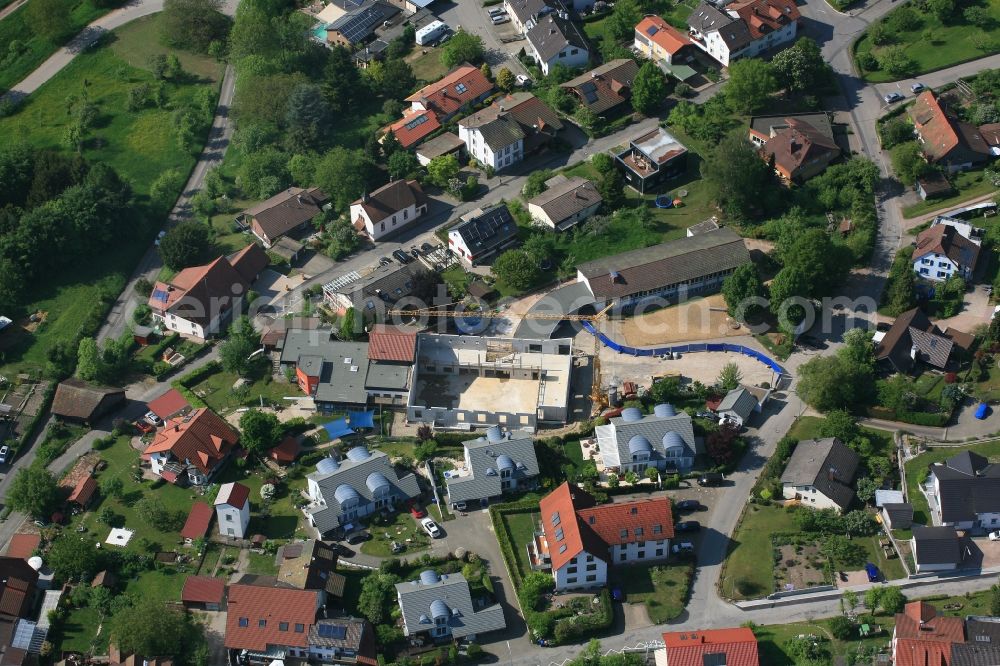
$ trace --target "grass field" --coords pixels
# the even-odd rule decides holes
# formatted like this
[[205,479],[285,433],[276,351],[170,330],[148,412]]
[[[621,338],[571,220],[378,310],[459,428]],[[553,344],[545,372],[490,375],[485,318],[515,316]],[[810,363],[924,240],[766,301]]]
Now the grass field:
[[268,404],[284,404],[283,396],[298,395],[302,392],[295,385],[282,381],[274,381],[266,370],[263,377],[257,378],[247,387],[237,392],[233,392],[233,387],[240,377],[234,373],[220,371],[212,375],[191,389],[214,411],[221,414],[227,414],[240,407],[259,404],[261,398]]
[[679,616],[684,610],[689,589],[692,566],[688,564],[662,565],[634,565],[613,570],[620,578],[616,582],[621,585],[626,595],[625,601],[629,603],[645,603],[650,620],[655,624],[662,624]]
[[411,54],[404,59],[409,63],[418,82],[432,82],[438,80],[446,74],[448,69],[441,61],[440,51],[433,47],[424,47],[416,46]]
[[[427,534],[409,512],[405,509],[391,516],[388,523],[384,524],[374,521],[369,525],[368,529],[372,538],[361,545],[361,552],[365,554],[380,557],[409,557],[411,553],[416,553],[427,549],[431,543]],[[398,555],[392,554],[391,541],[396,541],[406,549]]]
[[502,518],[503,524],[510,537],[518,567],[523,577],[532,572],[527,557],[526,545],[532,542],[536,526],[540,518],[540,513],[532,512],[530,513],[520,513],[504,514]]
[[733,536],[726,564],[725,577],[722,582],[722,592],[727,598],[740,599],[752,598],[772,593],[774,585],[774,572],[770,565],[773,561],[771,535],[776,532],[794,532],[798,529],[791,512],[776,506],[750,506],[739,527]]
[[[984,57],[1000,50],[1000,0],[981,0],[973,4],[987,10],[992,19],[992,24],[985,29],[970,24],[961,16],[961,8],[956,17],[945,23],[931,13],[917,9],[917,5],[906,4],[919,15],[920,22],[914,29],[898,33],[890,43],[883,46],[874,46],[866,33],[856,45],[856,55],[873,52],[877,55],[881,49],[895,45],[903,46],[907,56],[916,63],[915,75],[946,68],[956,64]],[[892,75],[882,71],[864,72],[864,78],[871,82],[885,82],[910,77]],[[934,36],[930,44],[924,35],[927,30]],[[982,35],[983,44],[977,45],[977,35]],[[984,44],[989,48],[978,48]],[[891,14],[886,18],[891,22]]]
[[954,182],[957,192],[954,196],[941,199],[933,199],[903,207],[903,217],[909,219],[951,207],[958,207],[967,200],[993,192],[996,188],[985,178],[983,168],[959,173],[954,176]]
[[931,524],[928,504],[926,498],[919,488],[919,483],[922,471],[935,462],[941,462],[963,451],[971,450],[996,462],[1000,459],[1000,439],[990,442],[962,447],[952,447],[932,449],[909,460],[905,464],[907,487],[907,496],[909,503],[913,505],[914,511],[913,524]]

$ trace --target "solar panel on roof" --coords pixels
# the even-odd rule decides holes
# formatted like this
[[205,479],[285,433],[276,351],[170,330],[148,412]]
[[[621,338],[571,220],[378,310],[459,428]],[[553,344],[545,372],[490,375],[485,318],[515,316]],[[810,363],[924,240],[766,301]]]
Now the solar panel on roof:
[[646,31],[649,36],[654,36],[659,30],[660,29],[656,26],[649,26]]
[[411,130],[420,125],[428,121],[427,115],[421,115],[416,118],[405,124],[405,128],[408,130]]
[[703,666],[726,666],[727,662],[727,655],[724,653],[709,653],[703,655]]
[[382,12],[373,6],[352,15],[346,16],[332,24],[328,29],[337,30],[347,40],[352,43],[360,41],[367,37],[372,33],[374,26],[382,21]]
[[168,300],[168,293],[164,290],[157,289],[153,291],[153,299],[165,302]]
[[338,640],[346,639],[347,627],[343,625],[319,624],[318,629],[318,633],[320,637]]

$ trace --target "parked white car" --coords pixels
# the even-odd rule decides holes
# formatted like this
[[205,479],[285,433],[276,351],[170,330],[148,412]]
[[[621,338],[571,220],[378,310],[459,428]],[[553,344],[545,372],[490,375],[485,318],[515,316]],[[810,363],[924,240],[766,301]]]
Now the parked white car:
[[492,17],[491,20],[494,25],[498,25],[506,23],[510,21],[509,15],[504,14],[500,14]]
[[150,411],[145,414],[144,419],[148,424],[155,426],[159,426],[163,422],[154,412]]
[[420,524],[431,538],[439,538],[441,535],[441,530],[433,520],[429,517],[421,520]]
[[989,541],[1000,541],[1000,531],[993,531],[988,534]]

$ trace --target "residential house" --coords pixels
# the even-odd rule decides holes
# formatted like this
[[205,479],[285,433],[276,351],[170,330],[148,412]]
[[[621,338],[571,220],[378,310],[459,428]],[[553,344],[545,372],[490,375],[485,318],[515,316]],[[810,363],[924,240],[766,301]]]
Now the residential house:
[[670,540],[675,536],[670,500],[665,497],[599,505],[590,494],[566,481],[540,501],[541,528],[528,548],[533,567],[551,569],[557,591],[603,587],[608,583],[608,567],[659,561],[669,558]]
[[324,205],[329,201],[329,197],[319,188],[306,188],[292,187],[269,198],[245,210],[236,217],[237,222],[248,226],[255,237],[268,248],[283,236],[301,231],[316,217],[322,213]]
[[749,137],[754,144],[759,146],[762,158],[769,162],[773,161],[776,173],[787,183],[804,181],[824,171],[829,164],[840,156],[841,151],[834,138],[829,116],[823,113],[752,117],[750,121]]
[[426,167],[434,158],[452,155],[458,159],[465,144],[457,135],[451,132],[444,132],[421,144],[416,151],[416,155],[419,163]]
[[161,420],[165,421],[186,412],[190,410],[191,406],[183,395],[176,389],[171,388],[156,398],[147,403],[147,409],[152,412]]
[[468,154],[480,163],[496,170],[502,170],[520,162],[526,154],[533,153],[547,144],[564,127],[556,113],[537,97],[528,92],[518,92],[497,100],[490,106],[459,121],[459,138],[465,143]]
[[959,341],[965,344],[964,333],[949,329],[944,333],[926,317],[917,307],[897,317],[889,331],[880,337],[876,335],[876,360],[888,364],[897,372],[907,373],[920,361],[939,370],[945,369]]
[[963,451],[944,461],[930,465],[927,480],[924,485],[934,524],[949,526],[964,530],[978,529],[991,530],[1000,529],[1000,465],[991,463],[984,457],[972,451]]
[[459,470],[451,472],[446,481],[448,502],[454,506],[459,503],[486,505],[492,498],[499,498],[509,493],[522,492],[536,487],[539,467],[531,434],[523,431],[504,431],[495,424],[487,429],[484,436],[463,443],[465,466]]
[[62,420],[93,424],[100,418],[124,403],[126,398],[124,389],[99,386],[71,377],[58,384],[52,401],[51,412]]
[[915,573],[921,573],[956,570],[970,553],[964,535],[959,534],[953,526],[934,526],[912,525],[911,549],[916,569]]
[[150,462],[152,472],[170,483],[181,484],[205,485],[214,477],[237,444],[239,435],[227,422],[207,408],[201,408],[170,420],[156,434],[151,444],[143,451],[142,458]]
[[411,112],[432,111],[438,123],[444,123],[466,109],[482,101],[494,91],[494,86],[482,73],[479,68],[466,63],[457,67],[436,82],[429,84],[406,98],[406,102],[411,103]]
[[368,0],[329,0],[316,17],[321,23],[326,24],[334,22],[349,12],[357,9],[363,6]]
[[962,171],[986,164],[992,156],[990,147],[976,126],[962,121],[945,107],[932,91],[928,90],[918,95],[908,112],[918,139],[922,145],[923,154],[928,162],[941,167],[948,172]]
[[663,637],[664,647],[655,653],[655,663],[659,666],[760,666],[757,640],[752,630],[747,627],[736,628],[716,629],[676,632],[664,632]]
[[24,558],[4,556],[0,558],[0,664],[24,664],[29,650],[37,653],[45,636],[45,631],[36,628],[36,623],[27,618],[33,617],[39,581],[39,573]]
[[166,329],[201,339],[216,335],[225,328],[233,313],[241,304],[251,285],[268,265],[269,259],[260,246],[252,243],[242,250],[228,257],[220,257],[208,264],[183,269],[167,282],[161,281],[156,282],[147,303],[152,310],[154,322],[162,324]]
[[392,123],[384,129],[385,134],[391,132],[402,147],[408,149],[418,144],[428,136],[441,128],[437,113],[430,109],[407,109],[404,113],[403,118]]
[[190,544],[195,541],[206,537],[214,513],[213,508],[204,502],[196,501],[192,505],[185,523],[180,533],[186,544]]
[[448,247],[468,269],[484,263],[518,243],[517,225],[506,205],[502,203],[490,206],[485,209],[477,209],[462,217],[462,222],[448,230]]
[[633,58],[622,58],[608,62],[562,84],[559,85],[575,96],[581,104],[597,115],[604,115],[611,111],[615,111],[630,99],[632,85],[638,70],[638,64]]
[[709,218],[693,225],[687,228],[686,233],[688,237],[709,232],[716,231],[721,228],[717,216],[713,216]]
[[961,618],[938,615],[935,608],[926,602],[916,601],[905,604],[904,612],[896,614],[891,644],[893,663],[897,666],[945,666],[952,664],[951,653],[953,645],[965,643],[964,623]]
[[979,258],[981,238],[963,234],[963,227],[949,224],[935,224],[916,235],[916,247],[912,255],[913,269],[921,278],[934,281],[944,281],[956,274],[968,280],[972,279]]
[[415,180],[398,179],[383,186],[353,202],[350,208],[350,218],[358,231],[363,231],[374,241],[406,228],[427,213],[428,201],[419,183]]
[[667,181],[684,173],[687,168],[687,149],[663,127],[658,127],[630,140],[629,146],[615,156],[616,165],[623,173],[627,184],[642,194],[653,191]]
[[334,338],[330,329],[307,330],[289,329],[278,361],[283,368],[294,369],[297,384],[302,391],[313,399],[316,409],[325,412],[377,404],[392,406],[405,404],[409,390],[413,363],[413,359],[379,356],[377,346],[375,357],[371,355],[372,343],[340,341]]
[[288,543],[281,547],[276,554],[276,562],[278,569],[276,585],[293,587],[297,589],[318,590],[321,595],[321,605],[326,605],[331,598],[343,599],[346,577],[336,571],[338,558],[333,546],[316,539],[307,540]]
[[379,265],[363,276],[356,272],[341,276],[323,285],[324,302],[341,316],[351,307],[372,319],[381,318],[382,314],[400,300],[409,296],[417,297],[428,296],[429,292],[440,280],[420,262],[401,265],[394,262],[386,265]]
[[556,10],[545,0],[504,0],[504,8],[510,18],[512,25],[518,33],[524,34],[534,26],[539,19],[551,13]]
[[364,518],[377,511],[394,511],[400,503],[416,498],[421,492],[415,475],[411,472],[399,473],[386,454],[380,451],[369,451],[366,446],[360,445],[348,450],[344,459],[324,458],[317,465],[315,471],[307,475],[309,504],[304,510],[311,526],[316,528],[321,536],[340,530],[345,533],[349,532]]
[[218,611],[223,609],[226,589],[226,583],[225,579],[208,576],[189,575],[185,580],[182,590],[181,601],[185,608],[199,610]]
[[918,177],[915,186],[918,195],[924,200],[938,198],[942,198],[951,195],[955,190],[944,174],[938,171],[931,171]]
[[650,466],[661,471],[677,472],[691,469],[698,450],[691,417],[683,411],[679,412],[670,404],[659,404],[654,407],[653,414],[643,415],[638,408],[630,407],[623,410],[620,416],[611,417],[606,425],[597,426],[595,432],[599,449],[605,467],[622,475],[630,471],[642,476]]
[[272,460],[282,466],[289,465],[297,459],[301,451],[301,444],[298,436],[288,434],[278,444],[267,452],[267,456]]
[[728,228],[692,236],[583,263],[577,267],[577,280],[586,284],[597,303],[631,309],[642,303],[675,301],[688,296],[712,293],[720,289],[725,279],[739,266],[750,262],[750,255],[742,238]]
[[647,15],[635,26],[633,50],[664,68],[670,73],[671,66],[678,65],[690,60],[690,51],[694,48],[688,36],[675,28],[658,15]]
[[449,642],[453,640],[475,641],[485,634],[506,628],[506,623],[502,606],[497,602],[485,607],[473,600],[469,584],[461,573],[439,574],[431,569],[420,573],[419,579],[396,583],[397,601],[401,612],[404,635],[411,639],[424,638],[427,643]]
[[726,67],[737,58],[755,56],[763,52],[795,41],[801,15],[794,0],[740,0],[719,8],[703,0],[688,17],[689,36],[693,43]]
[[229,482],[221,486],[215,501],[215,505],[220,535],[240,539],[246,538],[250,517],[249,488],[241,483]]
[[716,410],[716,412],[722,420],[731,422],[741,429],[749,420],[753,414],[761,412],[761,404],[758,399],[749,388],[741,386],[728,392],[723,398]]
[[881,514],[883,522],[889,529],[896,529],[903,530],[910,529],[912,525],[914,512],[912,504],[903,502],[891,503],[884,503],[881,507]]
[[559,64],[571,69],[583,67],[589,62],[588,44],[580,31],[564,12],[552,12],[538,19],[530,29],[525,33],[527,54],[535,60],[544,75],[548,75],[552,66]]
[[561,174],[557,174],[545,182],[546,190],[528,201],[528,211],[533,219],[557,231],[564,231],[586,220],[597,212],[603,201],[601,196],[593,182],[578,176],[567,177]]
[[331,46],[341,46],[351,50],[368,41],[374,36],[376,29],[381,27],[401,12],[400,8],[392,4],[379,0],[375,0],[359,7],[348,11],[326,26],[326,43]]
[[41,537],[39,534],[21,533],[16,533],[11,537],[4,554],[10,557],[20,558],[26,560],[33,556],[39,548],[41,541]]
[[854,500],[855,495],[852,485],[860,463],[859,455],[835,437],[816,440],[804,440],[799,442],[789,460],[781,477],[784,499],[797,500],[804,506],[817,509],[830,508],[840,512],[846,511]]
[[250,664],[269,665],[272,661],[293,657],[305,659],[309,658],[309,633],[316,620],[321,598],[318,591],[239,584],[229,586],[225,638],[224,645],[228,650],[245,651]]

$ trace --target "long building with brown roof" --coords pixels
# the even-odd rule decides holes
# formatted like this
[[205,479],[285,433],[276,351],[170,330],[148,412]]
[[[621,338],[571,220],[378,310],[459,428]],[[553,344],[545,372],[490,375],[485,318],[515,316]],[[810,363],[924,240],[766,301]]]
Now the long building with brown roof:
[[762,156],[766,161],[774,160],[775,171],[786,182],[801,182],[819,174],[834,160],[840,156],[841,151],[834,139],[831,125],[826,114],[802,114],[784,117],[751,118],[750,140],[760,147]]
[[317,187],[309,188],[292,187],[244,211],[237,216],[237,221],[248,225],[253,233],[268,248],[285,235],[300,229],[322,212],[322,207],[330,198]]
[[950,172],[966,170],[986,163],[991,157],[990,147],[976,126],[961,121],[943,105],[933,92],[928,90],[920,94],[908,112],[918,138],[922,146],[923,153],[928,162],[938,165]]
[[363,231],[374,241],[408,227],[425,215],[428,209],[428,200],[417,180],[397,179],[363,196],[351,204],[350,217],[354,226],[359,232]]
[[593,112],[602,115],[620,106],[630,99],[633,82],[638,71],[638,63],[630,58],[621,58],[606,63],[560,85],[564,89],[577,97],[581,104]]
[[124,403],[126,398],[124,389],[100,386],[92,384],[76,378],[69,378],[57,385],[51,409],[53,414],[65,420],[70,420],[91,424],[117,406]]

